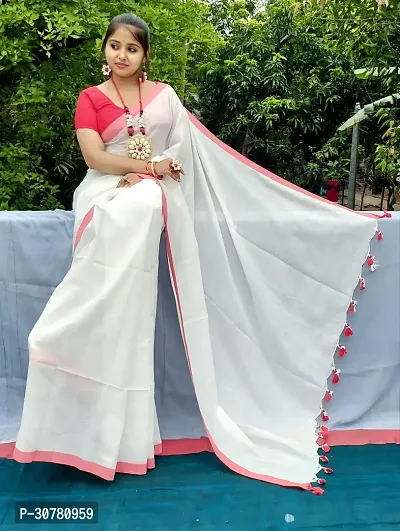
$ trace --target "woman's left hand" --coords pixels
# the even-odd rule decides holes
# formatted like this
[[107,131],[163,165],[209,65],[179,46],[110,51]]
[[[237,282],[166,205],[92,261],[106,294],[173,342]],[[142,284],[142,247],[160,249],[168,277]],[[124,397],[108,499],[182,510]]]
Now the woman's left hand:
[[[167,158],[160,161],[154,163],[154,168],[160,179],[164,176],[168,176],[175,180],[175,181],[180,182],[181,178],[181,175],[184,175],[184,171],[180,164],[176,161],[171,158]],[[180,168],[179,170],[174,170],[173,163],[178,163]]]
[[142,179],[138,174],[134,173],[127,173],[119,182],[117,186],[117,188],[129,188],[133,186],[142,180]]

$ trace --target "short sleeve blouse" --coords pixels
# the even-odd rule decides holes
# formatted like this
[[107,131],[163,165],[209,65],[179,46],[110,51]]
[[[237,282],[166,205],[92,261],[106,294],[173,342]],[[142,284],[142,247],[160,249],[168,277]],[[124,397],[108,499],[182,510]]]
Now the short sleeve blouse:
[[75,115],[75,129],[91,129],[97,132],[101,135],[112,122],[124,114],[124,110],[116,105],[102,92],[96,86],[92,86],[82,91],[79,96],[77,103]]

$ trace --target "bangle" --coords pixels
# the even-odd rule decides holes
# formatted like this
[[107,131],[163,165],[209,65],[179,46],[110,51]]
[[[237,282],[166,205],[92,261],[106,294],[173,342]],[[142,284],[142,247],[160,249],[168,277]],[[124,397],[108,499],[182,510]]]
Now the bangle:
[[156,169],[156,162],[154,162],[154,171],[155,177],[159,178],[162,176],[160,175],[159,175]]
[[149,169],[149,165],[151,165],[151,161],[147,161],[145,164],[145,172],[150,175],[152,175],[152,171]]
[[155,166],[156,164],[156,162],[152,161],[153,176],[158,179],[161,179],[162,175],[158,174]]

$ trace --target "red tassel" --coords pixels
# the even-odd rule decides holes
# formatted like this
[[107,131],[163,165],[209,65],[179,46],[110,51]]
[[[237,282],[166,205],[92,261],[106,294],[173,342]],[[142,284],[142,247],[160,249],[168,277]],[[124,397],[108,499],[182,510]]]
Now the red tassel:
[[319,456],[319,460],[324,463],[328,463],[329,462],[329,458],[323,455],[321,456]]
[[328,416],[326,411],[324,409],[322,412],[322,419],[324,422],[328,422],[329,420],[329,416]]
[[325,443],[325,444],[320,447],[325,453],[329,453],[331,450],[330,446],[329,445]]
[[383,238],[383,234],[382,231],[378,230],[377,235],[378,242],[379,240],[380,242]]
[[326,480],[321,478],[319,478],[318,477],[317,482],[320,485],[324,485],[326,484]]
[[367,264],[369,267],[373,266],[375,261],[373,256],[369,255],[367,259]]
[[325,395],[325,401],[331,401],[333,393],[332,391],[327,391]]
[[323,471],[327,474],[331,474],[333,473],[333,469],[331,468],[322,468]]
[[319,434],[319,438],[322,439],[327,439],[329,431],[329,429],[325,426],[319,426],[320,431]]
[[356,303],[357,305],[356,301],[352,300],[348,309],[349,312],[355,313],[356,311]]
[[340,370],[336,369],[334,369],[333,374],[332,383],[335,384],[339,383],[340,379],[339,374],[340,374]]
[[360,281],[360,290],[363,291],[366,289],[366,283],[364,278],[361,278]]
[[351,337],[353,335],[353,331],[351,327],[346,323],[345,327],[345,331],[344,333],[345,337]]
[[343,356],[347,355],[347,348],[344,346],[339,345],[339,357],[345,357]]
[[379,219],[386,218],[392,218],[392,214],[386,211],[384,211],[383,215],[379,216]]
[[313,487],[312,486],[311,491],[314,495],[316,495],[320,496],[324,494],[324,490],[322,488],[318,487]]

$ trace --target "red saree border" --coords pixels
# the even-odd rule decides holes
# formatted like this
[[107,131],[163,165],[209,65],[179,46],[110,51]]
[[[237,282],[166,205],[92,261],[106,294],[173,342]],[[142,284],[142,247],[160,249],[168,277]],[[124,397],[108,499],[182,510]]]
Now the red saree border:
[[[122,473],[136,475],[143,475],[155,466],[155,458],[149,459],[147,463],[141,464],[118,462],[115,470],[84,460],[72,455],[47,451],[23,452],[15,448],[15,442],[0,443],[0,457],[16,461],[20,463],[45,462],[67,465],[98,476],[111,482],[116,473]],[[400,444],[400,429],[375,430],[358,429],[360,430],[343,430],[329,432],[329,445],[334,446],[360,446],[370,444],[378,445],[391,444]],[[206,452],[215,453],[221,461],[234,471],[249,477],[254,477],[243,472],[241,466],[237,469],[233,463],[227,464],[226,459],[215,447],[208,437],[202,437],[195,439],[187,439],[165,440],[160,444],[154,447],[154,454],[161,456],[188,455]],[[308,490],[308,486],[295,484],[271,477],[266,481],[285,486],[293,486]]]

